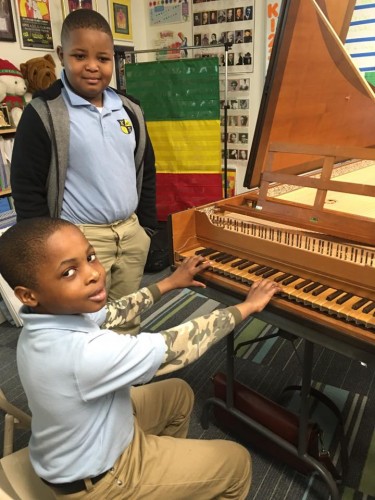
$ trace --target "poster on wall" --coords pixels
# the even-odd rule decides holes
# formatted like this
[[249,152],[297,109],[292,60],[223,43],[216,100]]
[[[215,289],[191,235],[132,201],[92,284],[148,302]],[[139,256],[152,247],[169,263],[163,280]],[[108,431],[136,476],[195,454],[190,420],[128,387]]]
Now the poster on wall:
[[265,66],[266,70],[267,70],[270,57],[274,42],[276,31],[277,24],[281,8],[282,0],[277,1],[273,0],[266,2],[266,41],[267,45],[266,50],[266,62]]
[[228,67],[228,73],[245,73],[253,71],[254,37],[254,0],[237,0],[234,7],[227,8],[228,2],[225,0],[211,0],[204,2],[193,0],[193,42],[196,47],[200,47],[200,50],[195,50],[195,57],[208,57],[216,54],[219,58],[221,68],[226,64],[224,51],[216,47],[211,49],[209,45],[214,45],[219,43],[228,44],[229,48],[227,61]]
[[[253,72],[255,9],[255,0],[237,0],[231,4],[235,6],[228,7],[228,2],[224,0],[211,0],[205,1],[193,0],[193,43],[197,48],[194,52],[195,57],[208,57],[215,56],[219,57],[220,75],[220,114],[222,153],[222,164],[226,160],[229,168],[246,167],[249,153],[249,133],[250,93],[251,76]],[[217,43],[227,44],[228,49],[227,58],[223,47],[211,47]],[[227,68],[228,78],[225,82],[225,72]],[[225,93],[228,97],[225,103]]]
[[72,12],[78,9],[82,9],[97,10],[97,6],[95,1],[93,0],[61,0],[64,19],[70,12]]
[[180,23],[188,21],[189,17],[189,5],[188,0],[170,0],[169,2],[164,0],[155,0],[149,2],[149,15],[150,25],[159,25],[176,23]]
[[10,0],[0,0],[0,42],[3,41],[8,42],[12,42],[16,41],[15,31],[12,12],[12,6]]
[[21,48],[37,50],[53,50],[53,44],[49,0],[37,1],[39,0],[16,0],[17,8],[18,20],[20,31]]
[[153,40],[152,45],[157,51],[155,55],[156,60],[175,59],[179,59],[188,57],[188,51],[186,47],[188,46],[188,39],[183,32],[177,32],[168,29],[160,31],[157,35],[158,37]]
[[224,146],[225,141],[227,145],[226,152],[228,165],[233,166],[247,166],[249,150],[249,128],[250,90],[250,78],[242,74],[240,75],[231,75],[228,80],[227,97],[227,132],[224,131],[225,121],[225,116],[224,112],[225,102],[224,98],[225,92],[225,82],[224,77],[220,79],[221,136],[222,148],[222,161],[224,162],[225,149]]
[[109,8],[111,24],[112,33],[115,40],[132,40],[132,34],[131,11],[131,0],[109,0]]
[[222,174],[223,182],[223,198],[232,197],[236,195],[236,168],[228,168],[225,177],[225,174],[224,169]]

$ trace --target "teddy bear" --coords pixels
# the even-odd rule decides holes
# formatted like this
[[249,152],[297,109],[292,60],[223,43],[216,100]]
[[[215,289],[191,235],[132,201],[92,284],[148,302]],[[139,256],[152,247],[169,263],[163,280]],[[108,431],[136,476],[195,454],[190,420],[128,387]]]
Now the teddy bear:
[[25,62],[20,64],[20,70],[27,83],[27,92],[31,94],[38,90],[43,90],[47,88],[56,81],[55,67],[56,67],[54,60],[50,54],[46,54],[45,56],[33,58]]
[[23,109],[26,103],[24,97],[27,90],[26,82],[21,73],[9,60],[0,59],[0,102],[1,102],[7,105],[12,122],[12,125],[17,126],[21,117]]

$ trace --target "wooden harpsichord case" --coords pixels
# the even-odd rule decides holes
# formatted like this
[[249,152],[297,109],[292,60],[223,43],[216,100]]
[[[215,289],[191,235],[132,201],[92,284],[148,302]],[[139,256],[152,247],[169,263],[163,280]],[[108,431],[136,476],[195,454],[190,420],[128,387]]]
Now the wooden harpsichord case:
[[280,15],[244,183],[248,191],[237,196],[170,215],[171,257],[174,266],[185,257],[199,252],[212,261],[212,267],[201,276],[209,286],[223,290],[230,296],[244,296],[253,281],[264,277],[281,282],[283,293],[273,298],[267,309],[301,324],[301,329],[312,326],[319,332],[317,342],[331,347],[337,340],[340,351],[350,354],[359,350],[373,359],[375,352],[375,93],[353,62],[343,44],[355,3],[330,0],[284,0]]

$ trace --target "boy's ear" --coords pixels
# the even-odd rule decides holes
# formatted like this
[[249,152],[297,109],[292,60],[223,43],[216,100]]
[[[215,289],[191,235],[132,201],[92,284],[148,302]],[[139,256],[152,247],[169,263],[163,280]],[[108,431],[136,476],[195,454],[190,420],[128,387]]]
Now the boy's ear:
[[34,293],[31,289],[21,286],[16,286],[14,290],[14,292],[16,296],[23,304],[28,306],[31,307],[35,307],[38,305],[38,301]]
[[61,45],[60,45],[58,46],[57,47],[56,52],[59,59],[63,67],[63,49]]

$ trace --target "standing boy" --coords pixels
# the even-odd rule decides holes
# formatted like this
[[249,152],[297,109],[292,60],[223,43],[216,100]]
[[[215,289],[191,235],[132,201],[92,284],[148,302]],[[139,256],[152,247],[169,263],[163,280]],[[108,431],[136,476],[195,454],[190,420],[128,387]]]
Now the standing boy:
[[122,96],[108,86],[112,77],[114,49],[111,29],[104,17],[94,10],[78,9],[67,16],[62,24],[61,45],[56,50],[63,67],[61,78],[48,89],[37,94],[24,111],[17,129],[11,167],[11,186],[18,219],[43,216],[60,217],[76,224],[95,248],[106,271],[109,298],[113,300],[138,290],[150,244],[149,236],[156,227],[155,178],[155,158],[140,105],[131,98]]
[[194,274],[204,271],[210,265],[201,257],[189,258],[170,276],[138,292],[106,305],[105,274],[93,248],[76,226],[62,219],[38,218],[21,221],[6,231],[0,239],[0,272],[24,305],[20,313],[24,323],[17,347],[17,365],[32,415],[32,433],[29,446],[31,462],[36,472],[53,490],[57,498],[83,499],[166,499],[170,500],[222,498],[245,499],[252,479],[250,456],[243,447],[230,441],[185,440],[194,399],[190,386],[180,379],[169,379],[145,385],[156,374],[169,373],[197,359],[213,344],[225,336],[241,321],[254,312],[262,310],[280,286],[275,283],[262,280],[252,286],[244,302],[212,313],[159,333],[142,333],[137,336],[119,335],[105,328],[118,326],[146,310],[164,293],[179,287],[204,285],[194,280]]

